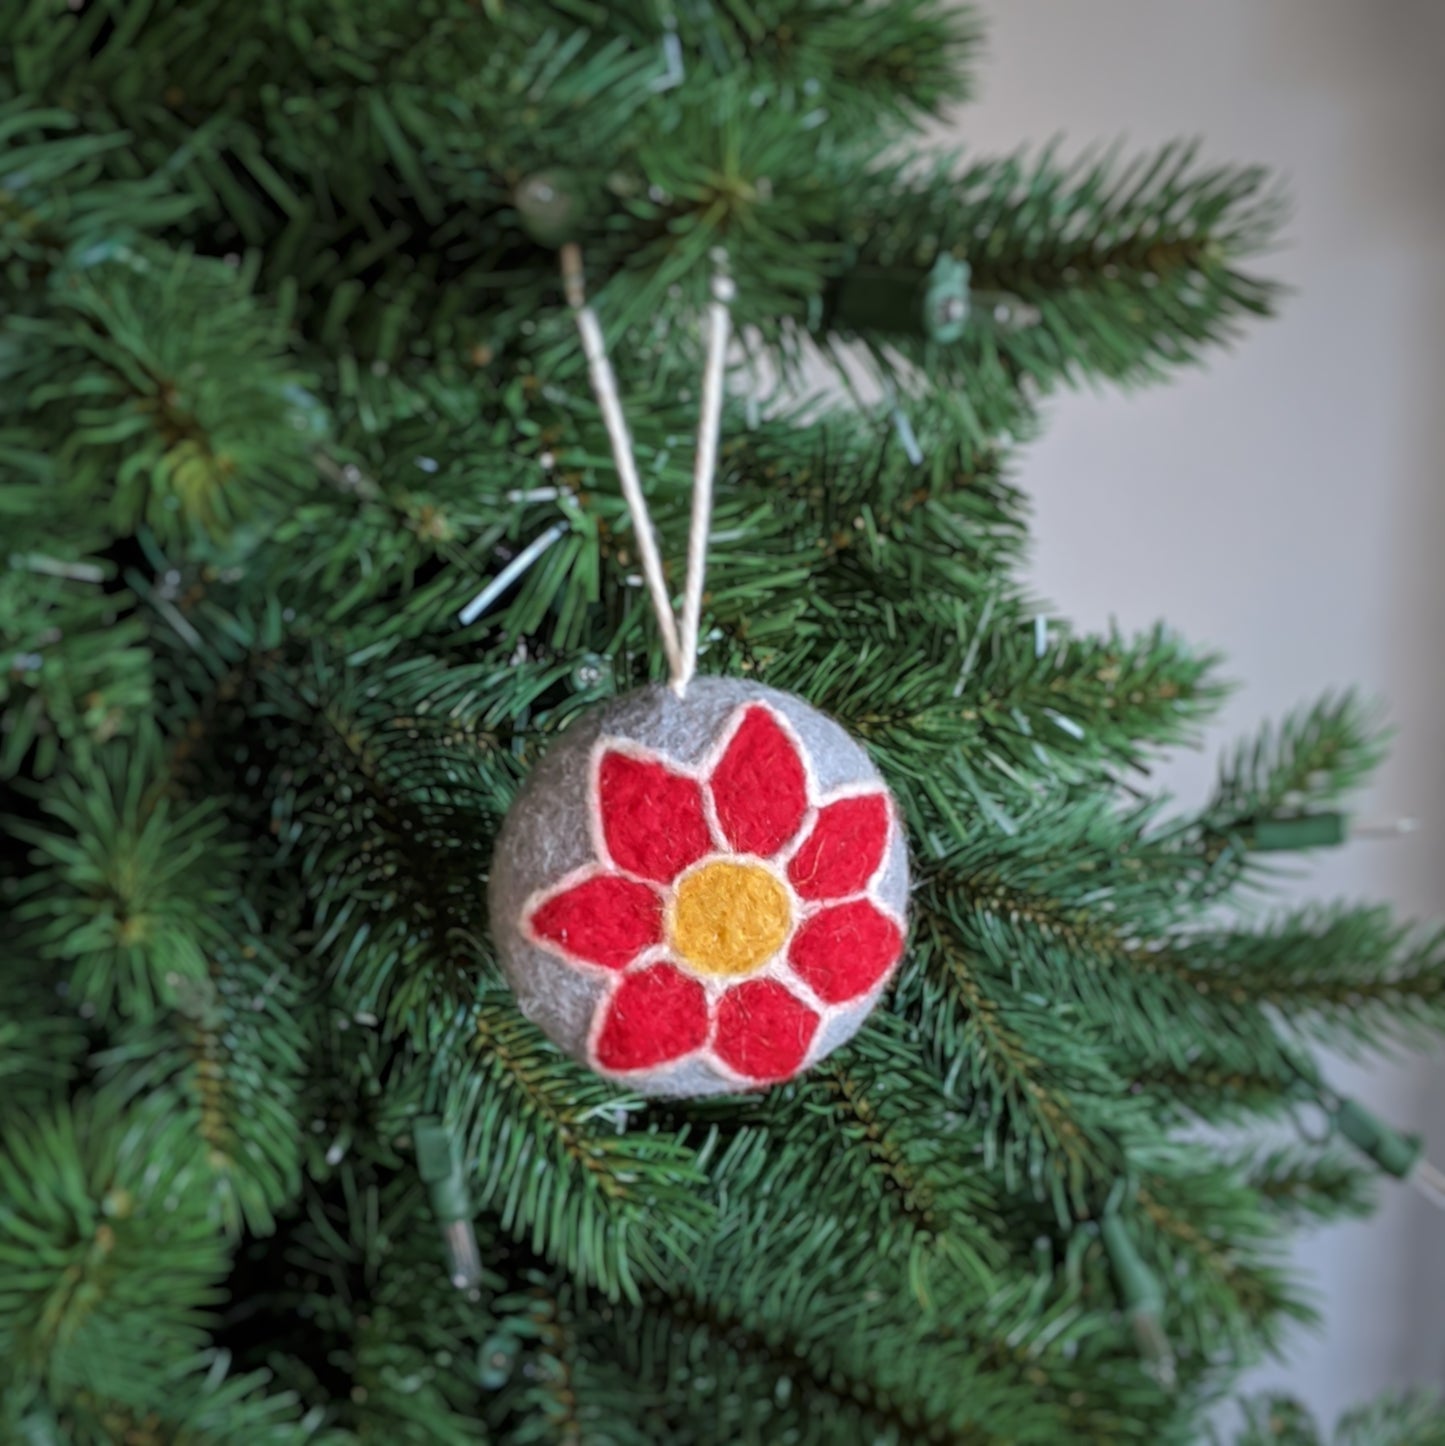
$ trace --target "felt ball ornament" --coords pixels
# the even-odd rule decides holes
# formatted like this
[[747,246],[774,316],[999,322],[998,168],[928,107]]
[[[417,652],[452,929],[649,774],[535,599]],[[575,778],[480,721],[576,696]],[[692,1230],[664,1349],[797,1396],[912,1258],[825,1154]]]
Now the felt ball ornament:
[[741,680],[697,677],[682,697],[662,685],[627,694],[584,715],[554,743],[510,809],[496,848],[489,898],[493,937],[522,1008],[559,1046],[603,1075],[648,1095],[698,1096],[766,1086],[797,1075],[851,1037],[870,1011],[903,950],[908,882],[906,850],[895,804],[866,754],[837,724],[797,698]]

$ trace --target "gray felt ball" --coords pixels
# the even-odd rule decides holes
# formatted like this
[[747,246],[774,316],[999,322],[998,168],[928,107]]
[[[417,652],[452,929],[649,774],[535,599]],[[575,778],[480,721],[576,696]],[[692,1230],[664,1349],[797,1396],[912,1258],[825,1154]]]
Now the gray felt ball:
[[599,705],[557,738],[513,804],[498,840],[488,896],[493,939],[523,1011],[566,1051],[598,1072],[647,1095],[698,1096],[762,1087],[799,1074],[847,1040],[870,1012],[903,951],[908,883],[906,846],[896,806],[866,753],[837,724],[794,696],[732,678],[697,678],[681,700],[667,687],[649,687]]

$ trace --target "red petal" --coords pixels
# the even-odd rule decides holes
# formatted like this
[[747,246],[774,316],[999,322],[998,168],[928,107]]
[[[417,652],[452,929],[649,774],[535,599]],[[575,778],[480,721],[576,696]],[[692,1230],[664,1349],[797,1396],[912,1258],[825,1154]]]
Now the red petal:
[[821,809],[812,830],[788,866],[789,878],[800,897],[810,900],[841,898],[862,890],[882,863],[888,839],[889,815],[887,799],[879,792],[839,800]]
[[738,1074],[761,1082],[782,1080],[796,1073],[805,1056],[820,1021],[816,1013],[775,980],[761,979],[744,983],[726,992],[718,1006],[714,1049],[721,1060]]
[[528,922],[535,935],[557,945],[569,955],[612,969],[622,969],[648,947],[661,942],[663,931],[661,899],[651,887],[613,875],[598,875],[541,901],[532,912]]
[[736,851],[770,857],[795,836],[808,806],[804,765],[786,732],[769,709],[756,704],[747,708],[743,719],[709,782],[723,833]]
[[839,1003],[859,997],[879,981],[898,958],[904,937],[898,925],[865,899],[825,908],[804,922],[795,935],[788,955],[796,973],[827,1003]]
[[701,788],[695,780],[673,773],[659,762],[642,760],[611,750],[601,760],[598,787],[605,845],[614,863],[621,869],[661,883],[671,882],[681,871],[710,851],[713,845],[704,812]]
[[596,1059],[603,1068],[614,1071],[638,1070],[675,1060],[701,1047],[706,1040],[708,1025],[706,994],[701,984],[669,965],[657,965],[623,977],[613,995],[596,1046]]

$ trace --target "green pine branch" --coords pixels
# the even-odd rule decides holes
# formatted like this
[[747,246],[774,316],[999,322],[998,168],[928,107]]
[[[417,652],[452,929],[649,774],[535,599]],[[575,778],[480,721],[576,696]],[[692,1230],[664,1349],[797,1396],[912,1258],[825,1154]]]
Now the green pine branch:
[[[1445,1411],[1436,1397],[1425,1391],[1388,1392],[1375,1401],[1345,1413],[1328,1439],[1333,1446],[1436,1446],[1445,1441]],[[1285,1396],[1265,1396],[1246,1401],[1244,1431],[1233,1438],[1234,1446],[1322,1446],[1325,1438],[1305,1405]],[[1216,1443],[1224,1438],[1214,1435]]]
[[58,1408],[93,1397],[144,1410],[153,1407],[158,1384],[183,1376],[206,1343],[205,1325],[222,1298],[219,1287],[228,1267],[225,1244],[210,1222],[205,1190],[196,1188],[194,1153],[185,1123],[154,1107],[126,1110],[111,1094],[79,1098],[29,1120],[12,1122],[0,1143],[0,1351],[8,1387],[37,1388]]
[[1255,1061],[1249,1044],[1224,1035],[1218,1047],[1190,1045],[1187,1058],[1180,1062],[1158,1051],[1132,1061],[1132,1084],[1150,1097],[1154,1106],[1166,1118],[1224,1126],[1252,1124],[1282,1115],[1296,1106],[1297,1073],[1284,1052],[1277,1049],[1260,1064]]
[[490,991],[472,1013],[468,1068],[453,1083],[450,1110],[465,1140],[467,1158],[476,1161],[477,1204],[495,1212],[504,1230],[582,1279],[595,1282],[607,1296],[635,1299],[645,1282],[669,1278],[712,1224],[712,1207],[703,1190],[704,1178],[695,1151],[683,1137],[646,1130],[636,1118],[640,1106],[560,1055],[499,991]]
[[[11,455],[0,462],[12,475],[0,511],[12,518],[21,514],[15,544],[0,583],[0,778],[48,778],[56,769],[63,751],[82,762],[112,738],[130,734],[153,705],[154,675],[143,622],[129,611],[134,599],[113,586],[115,566],[88,549],[99,539],[84,538],[57,548],[24,526],[42,509],[41,496],[56,480],[48,461]],[[32,496],[21,491],[28,486],[13,479],[34,460],[45,481],[36,482]]]
[[1350,692],[1326,696],[1288,715],[1275,726],[1266,724],[1255,738],[1241,743],[1222,763],[1214,794],[1203,816],[1205,827],[1217,835],[1248,828],[1251,823],[1339,804],[1349,793],[1357,790],[1380,763],[1389,737],[1375,710]]
[[1258,1196],[1228,1167],[1200,1162],[1196,1160],[1145,1174],[1136,1196],[1143,1237],[1163,1280],[1189,1280],[1188,1290],[1171,1294],[1167,1331],[1177,1353],[1208,1358],[1210,1341],[1228,1340],[1240,1360],[1248,1362],[1280,1347],[1289,1324],[1313,1322],[1316,1315],[1281,1262],[1279,1221],[1261,1210]]
[[1134,384],[1196,360],[1204,348],[1235,336],[1240,320],[1271,313],[1278,291],[1243,268],[1275,238],[1282,209],[1265,173],[1256,168],[1201,167],[1194,146],[1172,145],[1123,165],[1113,155],[1060,165],[1049,151],[1032,163],[1021,157],[958,168],[953,161],[921,168],[901,197],[893,174],[875,177],[878,199],[861,198],[853,234],[859,263],[885,273],[923,278],[941,254],[969,263],[974,322],[957,343],[928,345],[912,352],[937,380],[965,385],[978,430],[984,437],[1019,426],[1020,401],[1090,374]]
[[993,960],[966,947],[947,917],[919,922],[913,938],[914,969],[900,984],[900,1001],[932,1037],[934,1049],[950,1079],[969,1086],[973,1110],[994,1139],[984,1159],[996,1158],[1009,1191],[1029,1189],[1050,1201],[1061,1220],[1092,1213],[1091,1197],[1096,1181],[1111,1182],[1124,1167],[1113,1130],[1124,1123],[1128,1111],[1110,1110],[1115,1089],[1104,1063],[1101,1043],[1079,1028],[1083,1021],[1068,1010],[1039,1008],[1042,1001],[1006,984],[1008,969],[1000,975]]
[[67,108],[36,106],[24,97],[12,96],[0,103],[0,143],[7,165],[6,185],[0,187],[0,285],[4,288],[8,309],[35,310],[38,299],[48,295],[43,285],[55,271],[96,263],[120,254],[130,242],[181,222],[194,208],[193,200],[175,189],[163,173],[113,180],[105,172],[133,138],[123,131],[95,132]]
[[1397,923],[1386,907],[1313,907],[1285,915],[1257,932],[1233,930],[1195,935],[1172,951],[1168,966],[1185,979],[1232,1000],[1276,1007],[1296,1026],[1334,1042],[1362,1049],[1423,1039],[1440,1029],[1445,1001],[1445,940],[1438,931],[1410,929]]
[[1344,1413],[1337,1425],[1333,1446],[1438,1446],[1445,1441],[1445,1409],[1438,1397],[1426,1390],[1389,1393],[1380,1400]]
[[[931,1],[742,0],[652,10],[574,0],[272,5],[20,0],[0,14],[0,447],[8,569],[0,585],[0,762],[24,855],[4,881],[19,943],[0,964],[0,1434],[43,1441],[729,1441],[1182,1442],[1238,1371],[1306,1310],[1279,1257],[1287,1227],[1360,1209],[1363,1169],[1315,1146],[1204,1151],[1180,1127],[1276,1118],[1302,1097],[1298,1031],[1358,1044],[1439,1031],[1440,940],[1367,908],[1295,912],[1263,926],[1241,908],[1269,879],[1260,826],[1338,809],[1380,754],[1376,720],[1350,696],[1327,698],[1229,757],[1207,807],[1175,816],[1146,787],[1153,755],[1192,738],[1222,696],[1213,660],[1168,633],[1077,635],[1027,595],[1018,454],[1057,385],[1165,377],[1273,309],[1278,290],[1254,272],[1280,218],[1268,178],[1171,145],[1140,158],[898,161],[969,84],[978,31],[971,12]],[[616,364],[673,592],[682,588],[705,290],[720,245],[739,288],[733,316],[749,364],[729,380],[700,668],[794,689],[853,731],[897,791],[915,868],[910,947],[878,1017],[810,1076],[761,1096],[645,1105],[568,1061],[517,1013],[486,942],[485,881],[499,824],[543,750],[588,707],[665,673],[606,436],[559,284],[556,243],[576,238]],[[475,1289],[455,1288],[410,1134],[431,1113],[456,1132],[483,1264]],[[1158,1287],[1178,1380],[1172,1392],[1138,1359],[1124,1286],[1097,1226],[1115,1208]],[[1341,1442],[1430,1436],[1430,1408],[1391,1401],[1341,1427]],[[847,368],[847,396],[799,401],[760,383],[822,356]],[[534,560],[465,627],[459,613],[530,545]],[[962,304],[946,318],[923,304],[940,259]],[[1271,1407],[1256,1433],[1318,1438],[1302,1416]]]
[[[487,1267],[477,1290],[465,1294],[449,1285],[439,1235],[422,1184],[410,1168],[398,1172],[375,1161],[346,1159],[327,1181],[308,1185],[302,1208],[281,1221],[275,1252],[267,1255],[268,1282],[281,1322],[273,1334],[255,1337],[243,1316],[228,1322],[227,1334],[242,1350],[275,1363],[278,1383],[336,1431],[338,1441],[374,1439],[415,1443],[471,1443],[488,1440],[482,1416],[485,1398],[479,1369],[483,1344],[497,1324],[496,1300],[505,1282],[490,1265],[502,1252],[483,1218],[476,1227]],[[349,1389],[338,1398],[334,1382],[346,1379]],[[465,1360],[465,1370],[447,1368]]]
[[[1003,1264],[997,1215],[1000,1203],[979,1170],[985,1147],[983,1133],[966,1116],[964,1102],[941,1091],[936,1077],[918,1066],[914,1033],[886,1016],[870,1024],[851,1045],[820,1068],[816,1081],[804,1081],[796,1096],[765,1112],[772,1147],[797,1159],[788,1169],[796,1189],[810,1178],[839,1214],[861,1223],[892,1254],[896,1234],[916,1297],[925,1308],[932,1300],[934,1274],[940,1270],[960,1272],[988,1289],[995,1281],[994,1269]],[[834,1132],[834,1149],[821,1157],[813,1148],[820,1122]],[[850,1200],[843,1182],[851,1177],[857,1193]]]
[[215,1218],[234,1235],[244,1227],[258,1236],[274,1230],[276,1214],[300,1189],[298,1097],[307,1046],[305,1018],[293,961],[274,956],[256,935],[242,935],[237,944],[212,958],[206,978],[181,982],[175,989],[176,1006],[166,1020],[125,1030],[95,1060],[101,1076],[120,1099],[163,1100],[177,1120],[186,1120],[194,1131],[196,1160],[212,1173],[209,1204]]
[[62,1098],[71,1082],[78,1078],[88,1042],[79,1019],[68,1009],[47,977],[43,962],[30,950],[13,947],[7,951],[7,967],[0,970],[0,1130],[14,1120],[29,1119]]
[[[54,465],[58,484],[81,507],[98,507],[115,533],[125,535],[142,520],[164,538],[181,539],[192,527],[206,533],[232,530],[248,510],[275,508],[311,484],[309,446],[326,422],[301,373],[281,351],[276,320],[252,298],[247,277],[224,263],[141,243],[102,259],[86,254],[49,283],[54,295],[47,309],[7,318],[8,345],[0,358],[0,426],[38,425],[66,438]],[[201,330],[189,324],[200,315],[207,319]]]
[[1378,1176],[1355,1155],[1306,1147],[1282,1147],[1245,1153],[1240,1161],[1245,1180],[1270,1209],[1292,1225],[1364,1217],[1372,1210],[1374,1189]]
[[200,1442],[220,1446],[341,1446],[336,1436],[323,1430],[318,1412],[301,1415],[294,1394],[267,1390],[271,1374],[263,1370],[242,1375],[231,1371],[231,1361],[224,1352],[200,1352],[187,1372],[168,1382],[164,1399],[142,1406],[107,1398],[92,1391],[80,1391],[63,1408],[17,1406],[17,1417],[9,1424],[17,1441],[64,1442],[69,1446],[112,1446],[119,1441],[141,1441],[168,1446],[187,1446]]
[[[1273,289],[1240,269],[1271,237],[1276,211],[1258,171],[1198,168],[1188,147],[1170,147],[1133,165],[1008,161],[900,178],[896,161],[884,161],[894,115],[932,112],[952,92],[975,31],[970,19],[922,2],[890,7],[763,7],[685,23],[675,31],[683,83],[674,85],[666,29],[634,21],[609,36],[586,29],[611,17],[542,7],[499,23],[457,2],[424,14],[387,4],[385,23],[341,26],[327,47],[307,44],[309,31],[262,18],[259,30],[229,19],[219,32],[168,15],[151,42],[165,58],[161,105],[138,103],[116,62],[124,22],[108,35],[98,18],[108,7],[42,41],[30,6],[15,26],[34,94],[58,97],[78,73],[132,136],[131,152],[152,169],[168,166],[198,210],[197,235],[226,218],[247,244],[272,253],[271,281],[328,275],[328,296],[302,322],[331,352],[405,370],[410,337],[468,328],[463,318],[484,311],[494,319],[490,348],[520,340],[537,312],[558,306],[546,259],[518,223],[536,176],[561,182],[532,224],[586,237],[617,321],[643,323],[674,283],[699,297],[711,247],[726,244],[740,288],[739,317],[786,350],[835,328],[829,289],[853,272],[892,266],[921,277],[944,250],[974,267],[974,324],[960,348],[929,348],[923,358],[947,384],[968,376],[969,396],[956,402],[972,436],[1028,429],[1029,389],[1088,372],[1128,380],[1157,374],[1231,334],[1237,318],[1268,311]],[[880,359],[895,340],[887,329],[866,338]],[[753,104],[761,82],[780,103]],[[592,123],[580,132],[572,120],[584,108]],[[904,80],[883,102],[883,81]]]
[[49,823],[17,822],[13,831],[33,848],[31,873],[14,912],[39,956],[54,961],[67,981],[69,999],[85,1012],[105,1015],[115,1007],[128,1017],[145,1019],[185,981],[205,980],[210,955],[226,942],[219,911],[237,881],[241,853],[214,798],[192,803],[175,796],[156,733],[148,729],[129,744],[114,743],[64,774],[47,793],[44,804]]

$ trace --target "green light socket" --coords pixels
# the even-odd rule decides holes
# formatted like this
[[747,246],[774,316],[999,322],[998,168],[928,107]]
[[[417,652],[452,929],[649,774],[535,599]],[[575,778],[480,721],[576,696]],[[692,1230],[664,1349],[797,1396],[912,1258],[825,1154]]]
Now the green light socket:
[[1342,1135],[1378,1164],[1383,1171],[1401,1180],[1410,1174],[1419,1160],[1423,1150],[1423,1141],[1420,1136],[1404,1134],[1389,1127],[1353,1099],[1343,1099],[1333,1113],[1334,1124]]
[[1282,819],[1261,819],[1254,824],[1250,836],[1250,846],[1257,851],[1293,851],[1313,848],[1338,846],[1346,840],[1347,832],[1345,816],[1337,811]]
[[970,308],[970,265],[943,252],[928,272],[902,267],[857,267],[839,280],[826,317],[829,326],[850,331],[914,335],[941,344],[957,340],[966,330]]
[[1121,1214],[1112,1212],[1105,1215],[1100,1224],[1101,1236],[1111,1263],[1121,1295],[1129,1312],[1146,1311],[1157,1317],[1162,1314],[1165,1302],[1162,1290],[1155,1275],[1141,1258]]
[[465,1174],[455,1154],[451,1135],[441,1120],[434,1117],[421,1117],[413,1127],[413,1138],[419,1175],[429,1188],[429,1197],[438,1220],[443,1223],[470,1220],[473,1214]]

